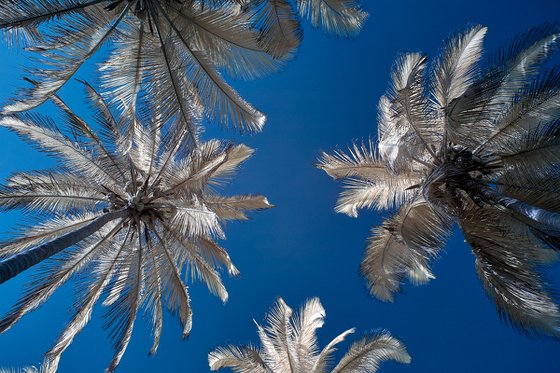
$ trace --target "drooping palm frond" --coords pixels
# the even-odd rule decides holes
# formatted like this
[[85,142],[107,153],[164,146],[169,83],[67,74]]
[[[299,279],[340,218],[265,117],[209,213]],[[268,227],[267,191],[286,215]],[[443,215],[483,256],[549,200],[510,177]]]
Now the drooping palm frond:
[[197,142],[199,130],[191,110],[195,106],[209,118],[242,131],[258,131],[262,129],[265,119],[264,115],[247,102],[227,83],[222,74],[226,74],[234,78],[251,79],[277,71],[294,53],[302,39],[300,16],[310,17],[316,27],[319,23],[329,32],[344,36],[355,35],[360,29],[366,16],[355,1],[325,0],[316,3],[300,0],[203,1],[109,0],[23,0],[1,2],[0,7],[0,29],[4,30],[10,41],[21,42],[35,52],[44,67],[34,73],[37,82],[29,89],[24,89],[15,101],[4,108],[7,113],[21,112],[36,107],[52,96],[104,45],[110,45],[109,56],[101,68],[103,87],[111,103],[118,105],[123,112],[136,110],[139,98],[159,104],[163,123],[172,122],[189,132],[192,140]]
[[321,27],[329,33],[346,37],[356,35],[360,30],[364,22],[367,17],[367,13],[360,9],[358,1],[354,0],[295,0],[300,14],[303,17],[309,19],[314,27]]
[[143,116],[133,116],[132,112],[119,113],[118,120],[137,123],[131,134],[125,125],[119,129],[114,115],[90,85],[86,87],[100,116],[102,132],[99,136],[56,95],[53,99],[65,115],[64,128],[59,130],[43,118],[25,115],[4,117],[0,123],[55,157],[62,164],[59,170],[14,174],[0,190],[0,208],[6,210],[20,208],[41,214],[42,219],[34,226],[20,229],[19,238],[3,243],[0,253],[0,281],[5,281],[37,263],[41,263],[24,295],[12,309],[0,319],[0,332],[8,330],[25,315],[40,306],[61,286],[75,276],[80,278],[74,316],[45,358],[43,367],[45,372],[56,372],[61,355],[91,318],[94,306],[101,298],[106,309],[104,316],[116,352],[107,371],[113,371],[119,364],[130,341],[135,321],[142,312],[151,314],[154,342],[150,353],[156,353],[162,328],[163,307],[179,317],[185,338],[192,328],[192,313],[190,300],[185,282],[199,279],[208,286],[209,291],[225,302],[229,297],[219,275],[222,267],[232,275],[239,274],[228,254],[215,240],[224,238],[222,223],[227,220],[245,220],[248,212],[272,207],[264,196],[252,195],[223,197],[217,193],[217,188],[234,175],[236,170],[252,153],[252,149],[242,145],[225,144],[218,141],[204,142],[193,148],[187,133],[162,132],[151,107],[144,107]]
[[420,168],[411,169],[401,174],[395,174],[387,170],[386,165],[376,151],[370,141],[369,146],[353,144],[349,151],[349,155],[337,150],[333,155],[323,153],[317,165],[335,179],[347,178],[344,191],[337,202],[336,211],[341,212],[353,217],[357,217],[359,208],[363,207],[385,209],[399,205],[414,193],[413,187],[421,180],[422,174]]
[[494,301],[500,316],[525,333],[560,337],[560,309],[542,268],[556,259],[560,244],[559,166],[560,78],[557,66],[547,71],[542,65],[558,48],[560,43],[560,25],[556,23],[537,27],[519,37],[490,60],[490,64],[483,69],[480,65],[485,27],[475,26],[448,39],[441,56],[432,66],[431,80],[424,82],[425,56],[416,52],[399,57],[393,69],[390,91],[379,100],[378,154],[355,146],[348,155],[337,150],[334,155],[322,154],[318,166],[332,177],[345,179],[349,186],[342,194],[335,210],[355,216],[361,207],[380,209],[400,207],[398,212],[373,231],[361,268],[372,295],[390,302],[406,277],[415,285],[434,278],[428,263],[443,246],[454,222],[458,223],[476,258],[476,270],[489,297]]
[[394,293],[399,290],[403,278],[406,277],[415,284],[422,284],[434,278],[429,266],[428,260],[436,257],[443,246],[450,230],[449,217],[425,201],[418,199],[402,207],[397,214],[383,223],[382,227],[374,228],[361,266],[361,270],[368,282],[372,295],[385,301],[393,301]]
[[238,373],[284,372],[289,373],[314,373],[339,372],[372,373],[376,372],[379,365],[382,361],[392,360],[402,363],[409,363],[411,359],[402,343],[387,332],[383,331],[364,336],[362,340],[354,343],[333,370],[329,370],[332,354],[336,350],[335,346],[355,330],[349,329],[331,341],[323,350],[319,350],[316,335],[316,331],[324,325],[325,311],[318,298],[309,299],[301,309],[299,314],[294,314],[291,308],[280,298],[279,298],[266,317],[267,326],[263,327],[257,324],[259,337],[262,345],[262,349],[244,346],[239,347],[232,345],[225,347],[219,347],[208,354],[210,369],[214,371],[223,368],[229,368]]

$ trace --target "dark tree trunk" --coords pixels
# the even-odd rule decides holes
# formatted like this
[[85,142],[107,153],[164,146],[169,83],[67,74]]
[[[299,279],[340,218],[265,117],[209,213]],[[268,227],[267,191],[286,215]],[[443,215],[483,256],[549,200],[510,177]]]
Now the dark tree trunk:
[[560,213],[547,210],[530,204],[511,197],[505,196],[490,188],[480,188],[478,191],[483,198],[498,205],[502,206],[540,224],[542,229],[551,232],[555,232],[557,235],[560,231]]
[[98,217],[85,226],[41,245],[13,255],[1,261],[0,262],[0,284],[5,282],[34,265],[54,255],[68,247],[73,245],[88,237],[100,229],[106,224],[116,219],[126,216],[127,210],[118,210],[120,211],[111,212]]

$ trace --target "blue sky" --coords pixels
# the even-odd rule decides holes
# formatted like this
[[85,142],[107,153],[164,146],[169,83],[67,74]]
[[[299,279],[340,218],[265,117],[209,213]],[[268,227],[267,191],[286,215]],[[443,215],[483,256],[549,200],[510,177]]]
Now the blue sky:
[[[260,322],[278,295],[294,308],[298,308],[308,297],[319,296],[327,312],[326,324],[318,334],[323,346],[345,329],[356,326],[358,334],[340,347],[342,353],[361,333],[382,327],[404,341],[413,359],[409,366],[387,363],[382,366],[382,372],[557,372],[560,343],[549,339],[529,339],[500,321],[492,303],[487,299],[475,273],[474,259],[458,231],[450,240],[440,259],[432,264],[437,279],[422,287],[407,286],[393,304],[385,304],[368,296],[358,269],[370,228],[379,224],[385,213],[362,211],[357,219],[334,213],[333,208],[341,185],[313,166],[320,152],[347,146],[353,140],[376,136],[376,103],[387,87],[391,65],[396,55],[404,51],[423,51],[433,58],[448,35],[478,22],[489,27],[485,45],[487,52],[500,47],[513,36],[545,21],[558,20],[559,10],[558,1],[522,1],[474,0],[466,2],[426,0],[422,1],[402,0],[398,1],[367,1],[365,6],[370,16],[361,35],[353,40],[341,40],[327,36],[306,26],[304,42],[297,56],[282,72],[251,82],[232,82],[243,97],[267,114],[268,120],[263,133],[243,136],[207,125],[206,138],[226,138],[245,143],[258,150],[226,189],[224,194],[257,193],[266,195],[277,208],[253,214],[251,221],[226,225],[227,240],[223,242],[241,273],[238,278],[225,278],[231,299],[224,305],[199,282],[190,286],[194,318],[193,332],[187,341],[181,341],[178,321],[166,314],[160,350],[156,356],[147,356],[151,344],[147,322],[138,318],[132,341],[119,368],[118,372],[207,372],[207,353],[215,347],[229,343],[258,343],[253,319]],[[0,368],[39,364],[43,353],[49,349],[70,316],[73,287],[69,283],[42,307],[0,337]],[[102,372],[111,359],[111,345],[102,327],[101,308],[97,307],[89,325],[75,340],[61,360],[59,372]],[[6,131],[0,130],[0,181],[15,171],[53,167],[52,161]],[[3,44],[0,48],[0,103],[4,103],[24,83],[20,79],[25,58],[21,52],[10,50]],[[15,303],[29,274],[25,274],[0,286],[0,311],[5,312]],[[83,112],[80,86],[72,82],[60,92],[78,111]],[[0,215],[0,232],[7,234],[15,225],[24,221],[18,212]],[[77,73],[80,78],[92,79],[92,65]],[[558,264],[550,271],[558,286],[560,279]],[[41,111],[52,112],[48,106]]]

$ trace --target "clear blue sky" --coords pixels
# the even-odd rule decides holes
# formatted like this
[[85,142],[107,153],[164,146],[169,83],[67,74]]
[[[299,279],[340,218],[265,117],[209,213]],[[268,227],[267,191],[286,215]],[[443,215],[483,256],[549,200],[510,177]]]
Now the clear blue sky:
[[[253,319],[260,321],[277,296],[281,296],[295,309],[309,297],[320,296],[327,313],[326,323],[318,334],[323,346],[343,330],[356,326],[359,333],[383,327],[404,341],[412,357],[411,365],[383,364],[382,372],[557,372],[560,342],[547,339],[529,339],[501,322],[476,277],[473,257],[459,233],[453,236],[440,259],[433,263],[436,280],[423,287],[408,286],[394,304],[385,304],[368,296],[358,270],[369,231],[387,215],[363,211],[357,219],[334,213],[333,209],[340,185],[312,166],[320,152],[348,145],[352,140],[376,136],[376,103],[387,87],[391,64],[398,53],[404,51],[425,51],[433,58],[449,34],[472,24],[480,23],[490,27],[485,44],[487,52],[502,45],[513,36],[545,21],[559,20],[560,8],[558,0],[509,1],[505,0],[437,1],[402,0],[398,1],[366,1],[365,7],[371,14],[360,37],[350,41],[331,38],[306,26],[304,42],[295,60],[283,71],[267,78],[249,82],[231,82],[245,98],[267,114],[268,120],[263,133],[245,136],[207,126],[206,137],[234,138],[258,149],[224,193],[260,193],[266,195],[277,208],[252,215],[251,221],[226,226],[227,241],[223,242],[241,273],[239,278],[225,278],[231,299],[224,305],[198,282],[190,287],[194,317],[193,331],[188,341],[181,341],[178,321],[166,314],[159,352],[154,358],[147,355],[151,344],[147,323],[139,318],[130,344],[118,372],[207,372],[207,353],[215,347],[229,343],[258,343]],[[68,284],[47,303],[0,338],[0,367],[14,367],[39,363],[69,318],[73,286]],[[91,322],[62,357],[59,372],[102,372],[109,362],[112,351],[100,318],[103,309],[97,307]],[[0,130],[0,181],[13,172],[51,167],[53,162],[6,131]],[[4,104],[21,83],[23,54],[0,47],[0,103]],[[7,311],[21,294],[26,274],[0,286],[0,311]],[[16,224],[24,221],[19,212],[0,215],[0,232],[7,234]],[[61,92],[80,112],[82,100],[78,85],[72,83]],[[78,73],[79,77],[91,80],[91,66]],[[559,265],[551,269],[552,277],[560,284]],[[345,351],[350,343],[344,343],[339,350]]]

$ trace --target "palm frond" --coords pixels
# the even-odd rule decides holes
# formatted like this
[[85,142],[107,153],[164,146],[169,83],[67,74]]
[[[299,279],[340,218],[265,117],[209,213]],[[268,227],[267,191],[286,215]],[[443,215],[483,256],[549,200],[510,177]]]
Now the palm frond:
[[265,363],[260,355],[259,351],[253,348],[244,346],[239,347],[231,345],[226,347],[219,347],[209,353],[208,358],[210,369],[214,371],[224,368],[230,368],[233,372],[242,373],[264,373],[268,372]]
[[548,289],[547,282],[538,271],[538,264],[547,253],[529,233],[525,225],[517,223],[504,212],[491,207],[481,209],[474,207],[463,214],[461,221],[461,227],[475,255],[477,272],[489,297],[494,301],[501,318],[526,333],[534,334],[545,333],[555,336],[559,336],[560,324],[560,311]]
[[422,284],[434,278],[428,264],[428,260],[436,257],[443,246],[451,228],[449,217],[445,217],[429,203],[421,200],[417,200],[403,206],[396,215],[384,222],[382,227],[373,229],[366,253],[361,266],[361,271],[367,280],[371,294],[384,301],[392,301],[394,293],[398,291],[403,277],[407,275],[414,284]]
[[314,364],[315,356],[319,353],[316,334],[317,330],[323,326],[326,313],[318,298],[312,298],[307,301],[294,318],[294,341],[296,345],[297,360],[302,370],[310,372]]
[[320,27],[328,33],[344,37],[350,37],[358,34],[367,17],[367,13],[360,9],[358,2],[355,0],[295,0],[301,17],[309,19],[314,27]]
[[[90,12],[86,16],[76,17],[71,25],[67,26],[73,29],[75,42],[59,49],[47,51],[43,51],[43,64],[50,67],[46,69],[42,69],[35,74],[38,79],[33,88],[21,92],[17,101],[3,108],[5,113],[12,113],[25,111],[36,107],[43,103],[49,96],[57,92],[76,72],[105,42],[111,35],[127,12],[131,4],[128,5],[112,23],[104,11]],[[59,35],[52,36],[53,39],[62,38],[67,34],[67,28],[62,28]]]
[[[379,127],[379,149],[383,160],[390,163],[393,168],[403,168],[414,158],[422,159],[427,155],[436,158],[435,152],[441,141],[441,128],[434,128],[432,115],[429,111],[429,105],[424,93],[424,72],[426,65],[427,57],[420,53],[408,53],[399,57],[394,64],[392,72],[392,81],[388,94],[382,98],[379,106],[381,107],[380,114],[386,116],[380,121],[383,125]],[[406,158],[396,157],[396,155],[404,154]]]
[[257,29],[260,30],[259,37],[259,46],[269,53],[275,58],[289,58],[299,46],[303,37],[303,32],[301,28],[297,12],[293,4],[286,0],[259,0],[255,6],[254,13],[252,17]]
[[441,59],[437,61],[434,68],[435,80],[433,89],[433,93],[436,101],[440,108],[444,108],[448,105],[455,99],[463,95],[469,86],[476,77],[477,70],[476,65],[481,57],[482,49],[482,43],[488,28],[478,25],[463,33],[455,37],[450,38],[445,45],[445,50]]
[[54,346],[45,355],[43,366],[45,373],[56,373],[61,355],[68,347],[72,342],[75,337],[85,326],[91,317],[93,307],[101,295],[104,289],[109,283],[124,247],[125,240],[121,246],[113,250],[107,260],[101,261],[94,274],[96,279],[88,288],[85,296],[78,302],[75,315],[71,321],[57,340]]
[[492,97],[491,104],[498,110],[505,110],[511,103],[513,98],[517,95],[519,91],[524,89],[531,80],[535,76],[539,73],[541,65],[558,49],[560,37],[560,25],[557,23],[548,23],[532,28],[527,32],[514,38],[508,46],[498,51],[492,59],[491,65],[497,66],[500,71],[500,85]]
[[332,371],[332,373],[368,372],[375,373],[383,361],[393,360],[402,363],[410,363],[411,359],[404,346],[401,341],[393,337],[388,332],[382,331],[364,337],[359,341],[353,343],[349,350],[342,358],[338,365]]
[[248,218],[245,212],[250,211],[266,209],[273,207],[264,196],[243,195],[245,196],[222,197],[218,196],[210,196],[205,199],[205,203],[211,211],[215,213],[220,220],[247,220]]
[[313,373],[322,373],[327,371],[327,367],[332,363],[332,357],[333,353],[337,350],[335,346],[344,341],[349,334],[353,334],[355,332],[355,328],[351,328],[340,334],[328,343],[321,351],[317,357],[315,362],[311,371]]

